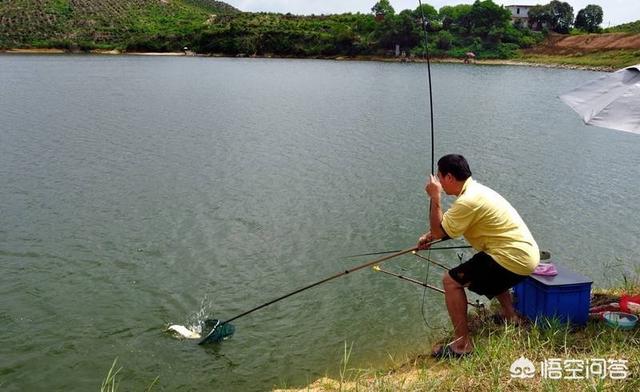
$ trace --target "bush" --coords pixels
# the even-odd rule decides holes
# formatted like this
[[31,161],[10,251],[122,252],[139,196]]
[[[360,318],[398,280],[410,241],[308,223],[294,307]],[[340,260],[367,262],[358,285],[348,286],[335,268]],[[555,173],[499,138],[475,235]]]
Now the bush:
[[257,52],[258,42],[258,37],[254,35],[243,35],[234,38],[235,53],[252,55]]
[[515,56],[516,52],[519,48],[518,44],[508,43],[503,43],[491,48],[483,49],[477,53],[478,57],[481,58],[507,59]]
[[472,50],[471,48],[467,47],[460,47],[458,48],[454,48],[448,51],[447,52],[447,56],[457,58],[465,58],[467,52],[473,52],[477,54],[478,56],[479,52],[479,51]]
[[446,31],[441,31],[437,33],[435,40],[436,48],[442,50],[448,50],[451,48],[453,40],[453,36],[450,32]]
[[520,47],[523,48],[529,48],[535,45],[538,41],[535,37],[531,36],[525,36],[521,38],[520,43]]

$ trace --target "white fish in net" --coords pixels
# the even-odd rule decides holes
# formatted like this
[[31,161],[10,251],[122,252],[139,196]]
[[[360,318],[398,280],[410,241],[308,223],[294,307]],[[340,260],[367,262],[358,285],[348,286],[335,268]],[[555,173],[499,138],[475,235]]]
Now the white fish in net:
[[201,337],[200,333],[194,330],[188,328],[182,325],[170,325],[167,330],[172,331],[184,338],[191,339],[200,339]]

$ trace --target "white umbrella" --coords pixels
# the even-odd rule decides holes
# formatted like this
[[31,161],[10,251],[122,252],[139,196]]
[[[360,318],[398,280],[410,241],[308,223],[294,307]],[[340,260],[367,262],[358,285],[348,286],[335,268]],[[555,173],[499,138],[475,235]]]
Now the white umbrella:
[[586,124],[636,133],[640,133],[640,63],[617,71],[587,83],[565,94],[561,95],[560,99],[577,112]]

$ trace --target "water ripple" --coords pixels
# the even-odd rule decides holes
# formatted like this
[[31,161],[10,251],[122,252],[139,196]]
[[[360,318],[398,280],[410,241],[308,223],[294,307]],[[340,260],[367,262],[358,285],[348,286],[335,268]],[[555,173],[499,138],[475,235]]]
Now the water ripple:
[[[276,297],[358,264],[359,260],[343,260],[342,255],[408,247],[426,227],[424,181],[431,164],[424,65],[292,60],[109,57],[89,56],[0,56],[0,140],[0,267],[0,316],[6,331],[2,336],[3,380],[21,390],[95,388],[117,356],[135,390],[145,388],[158,375],[165,389],[267,389],[284,380],[291,386],[326,373],[333,374],[345,341],[354,343],[353,366],[375,366],[387,362],[387,353],[400,355],[427,345],[430,332],[421,319],[422,289],[363,270],[236,320],[237,335],[222,345],[203,348],[171,338],[162,332],[167,323],[192,324],[206,317],[229,318]],[[437,155],[457,151],[469,157],[476,178],[504,194],[525,218],[542,248],[550,249],[557,261],[593,277],[597,285],[616,284],[605,265],[618,262],[621,271],[631,271],[637,263],[639,199],[635,178],[640,177],[640,143],[631,135],[583,126],[578,118],[557,100],[557,95],[594,76],[593,72],[438,64],[433,66]],[[447,322],[441,296],[428,295],[425,307],[437,326]],[[408,257],[389,262],[389,267],[423,278],[425,266]],[[56,364],[27,377],[30,362]],[[432,272],[429,280],[439,284],[439,274]],[[442,257],[454,264],[454,253]]]

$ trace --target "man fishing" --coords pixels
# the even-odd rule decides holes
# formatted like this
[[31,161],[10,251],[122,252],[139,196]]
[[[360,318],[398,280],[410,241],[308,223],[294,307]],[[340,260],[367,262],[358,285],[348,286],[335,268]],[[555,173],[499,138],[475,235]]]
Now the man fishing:
[[[472,258],[449,271],[443,278],[446,306],[454,328],[455,340],[449,344],[433,348],[432,355],[437,358],[465,356],[473,351],[473,345],[470,338],[467,320],[467,301],[465,288],[490,299],[496,297],[501,305],[504,319],[514,323],[520,321],[513,307],[509,289],[532,273],[539,262],[540,256],[538,246],[523,220],[509,202],[496,192],[472,179],[472,173],[466,160],[462,155],[450,154],[442,157],[438,162],[437,176],[431,175],[426,185],[425,190],[431,201],[429,217],[430,231],[419,238],[418,245],[419,249],[427,249],[431,241],[438,239],[456,238],[462,235],[477,252]],[[441,192],[458,197],[443,215],[441,204]]]

